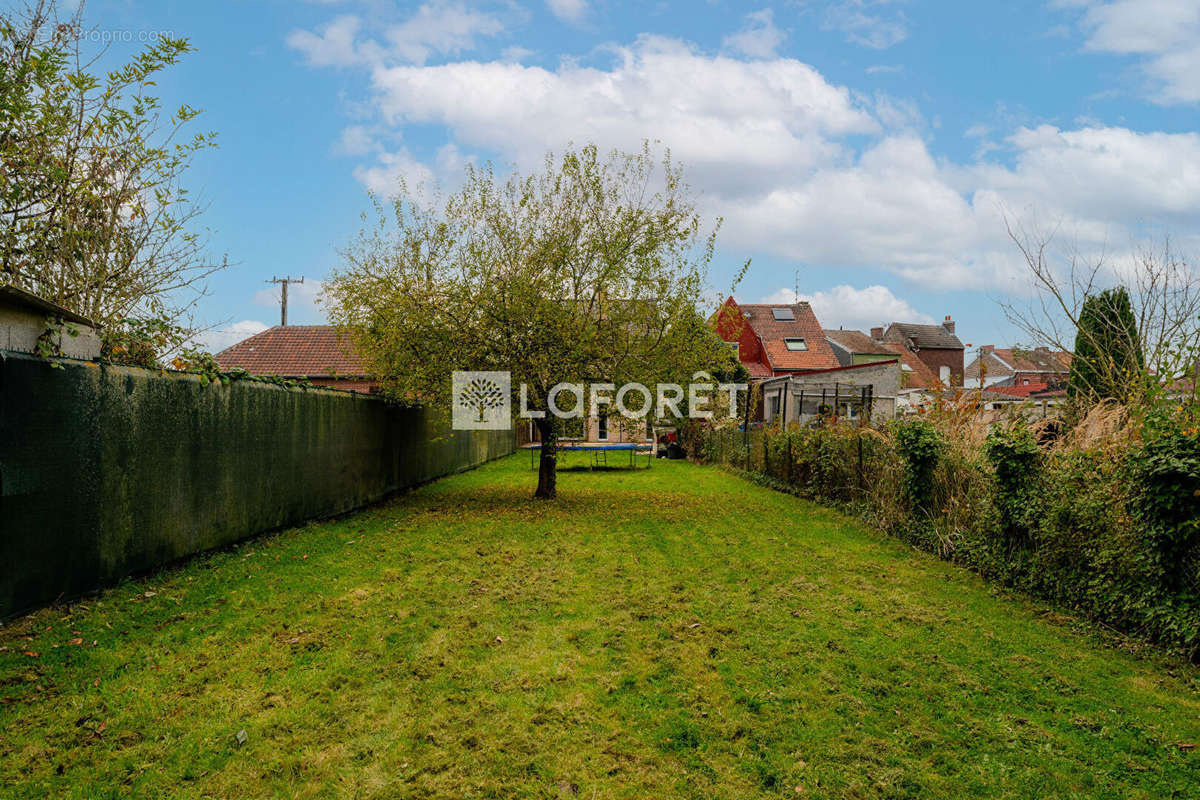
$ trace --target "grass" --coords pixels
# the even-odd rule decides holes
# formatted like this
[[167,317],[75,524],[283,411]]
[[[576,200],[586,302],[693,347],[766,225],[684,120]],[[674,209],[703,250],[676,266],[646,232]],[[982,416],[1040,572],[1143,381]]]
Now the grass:
[[1105,644],[1092,629],[1030,603],[991,592],[976,577],[870,531],[838,513],[745,482],[715,468],[660,462],[650,472],[564,473],[558,503],[534,502],[527,459],[517,456],[434,484],[361,514],[270,536],[121,587],[67,609],[49,609],[0,629],[0,787],[13,797],[749,797],[1194,797],[1200,794],[1200,752],[1179,748],[1200,739],[1200,679],[1192,667]]

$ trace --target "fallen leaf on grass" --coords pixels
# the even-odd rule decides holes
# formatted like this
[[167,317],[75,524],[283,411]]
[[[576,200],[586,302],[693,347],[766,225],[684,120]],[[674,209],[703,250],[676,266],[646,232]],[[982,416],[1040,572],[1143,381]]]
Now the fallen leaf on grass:
[[69,644],[76,646],[82,645],[83,641],[82,638],[77,637],[69,640]]
[[156,596],[157,593],[152,591],[148,591],[144,592],[144,598],[150,598]]
[[1177,743],[1176,745],[1179,750],[1184,752],[1192,750],[1197,746],[1193,743]]
[[40,653],[36,651],[28,650],[22,652],[26,657],[36,658],[40,658]]

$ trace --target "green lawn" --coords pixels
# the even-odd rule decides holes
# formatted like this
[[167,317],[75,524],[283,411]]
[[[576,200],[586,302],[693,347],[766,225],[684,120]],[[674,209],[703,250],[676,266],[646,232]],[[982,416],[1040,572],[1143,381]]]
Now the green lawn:
[[1086,627],[1031,603],[992,593],[976,577],[869,531],[840,514],[752,485],[715,468],[660,462],[650,472],[564,473],[556,504],[529,499],[536,478],[520,455],[449,479],[353,517],[284,532],[111,591],[67,610],[48,610],[0,628],[0,786],[16,797],[751,797],[1200,797],[1200,751],[1177,746],[1200,742],[1200,679],[1191,667],[1107,645]]

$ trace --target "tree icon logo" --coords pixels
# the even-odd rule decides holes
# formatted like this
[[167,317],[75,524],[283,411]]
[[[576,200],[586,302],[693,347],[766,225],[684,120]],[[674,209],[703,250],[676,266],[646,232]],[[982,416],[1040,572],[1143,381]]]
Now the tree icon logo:
[[453,427],[457,430],[490,430],[507,429],[511,428],[510,407],[511,383],[510,373],[498,371],[454,371],[452,375]]
[[478,416],[476,421],[481,423],[485,421],[485,413],[490,409],[499,407],[502,403],[503,395],[498,385],[489,379],[478,378],[469,382],[465,388],[460,392],[458,402],[464,405],[477,410]]

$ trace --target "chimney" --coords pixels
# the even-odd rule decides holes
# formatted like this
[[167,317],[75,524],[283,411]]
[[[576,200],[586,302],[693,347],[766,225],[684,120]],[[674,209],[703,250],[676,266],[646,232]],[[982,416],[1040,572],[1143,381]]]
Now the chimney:
[[871,338],[876,341],[882,340],[884,331],[883,327],[872,327],[870,331]]
[[954,334],[956,325],[952,320],[950,315],[946,315],[943,326],[949,334]]
[[982,345],[981,348],[981,352],[986,355],[991,355],[994,351],[994,345]]

